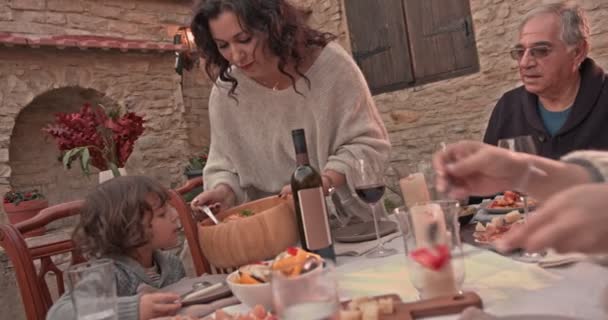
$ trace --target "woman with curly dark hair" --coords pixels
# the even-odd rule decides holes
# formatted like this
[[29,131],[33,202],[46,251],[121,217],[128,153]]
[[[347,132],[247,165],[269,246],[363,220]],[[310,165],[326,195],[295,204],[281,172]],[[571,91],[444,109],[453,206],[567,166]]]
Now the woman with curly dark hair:
[[273,194],[290,192],[289,180],[296,163],[290,131],[297,128],[305,128],[311,165],[322,171],[324,190],[335,186],[342,196],[351,196],[347,186],[350,164],[356,159],[381,162],[387,161],[390,146],[387,133],[362,74],[349,54],[338,44],[333,42],[335,35],[314,30],[306,25],[303,11],[283,0],[205,0],[196,10],[191,27],[195,41],[204,58],[206,72],[215,83],[209,101],[211,140],[209,158],[204,170],[205,191],[191,202],[194,209],[201,205],[211,205],[222,210],[237,204]]
[[[85,199],[78,224],[74,232],[73,240],[89,259],[106,258],[113,261],[118,300],[117,305],[117,319],[149,319],[176,314],[181,307],[178,294],[165,292],[151,293],[139,293],[140,286],[144,285],[159,288],[175,283],[185,277],[185,271],[181,261],[177,256],[160,250],[173,247],[178,243],[179,218],[175,208],[170,205],[168,190],[151,178],[139,176],[124,176],[111,179],[96,187]],[[66,293],[56,301],[47,314],[47,319],[77,319],[70,292]]]

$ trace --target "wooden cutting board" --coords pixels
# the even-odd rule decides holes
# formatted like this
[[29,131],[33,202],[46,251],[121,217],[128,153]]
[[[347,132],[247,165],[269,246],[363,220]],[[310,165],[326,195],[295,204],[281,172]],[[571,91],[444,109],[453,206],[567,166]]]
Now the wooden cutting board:
[[[468,307],[474,306],[481,309],[483,305],[480,297],[475,292],[466,292],[459,295],[429,299],[406,303],[402,302],[399,295],[393,294],[372,297],[373,299],[384,298],[392,298],[395,303],[395,311],[393,314],[380,316],[379,320],[408,320],[419,319],[427,317],[446,315],[453,314],[458,314]],[[343,307],[347,307],[349,300],[342,303]]]

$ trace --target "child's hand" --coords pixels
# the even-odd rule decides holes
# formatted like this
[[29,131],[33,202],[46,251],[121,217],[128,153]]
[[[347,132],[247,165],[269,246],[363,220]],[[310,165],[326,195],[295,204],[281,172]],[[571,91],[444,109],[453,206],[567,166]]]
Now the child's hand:
[[174,293],[148,293],[141,296],[139,304],[139,320],[146,320],[159,317],[175,315],[181,307],[181,303],[179,302],[180,296]]

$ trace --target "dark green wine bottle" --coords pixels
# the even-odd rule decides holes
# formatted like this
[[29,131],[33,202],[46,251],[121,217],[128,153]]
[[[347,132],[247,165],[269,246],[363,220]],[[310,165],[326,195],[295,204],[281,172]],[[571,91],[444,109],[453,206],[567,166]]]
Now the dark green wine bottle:
[[304,129],[297,129],[292,131],[293,140],[296,156],[297,166],[291,178],[291,184],[298,223],[299,233],[301,245],[304,250],[318,254],[324,258],[335,261],[335,254],[330,231],[325,198],[323,192],[322,179],[318,172],[310,165],[308,156]]

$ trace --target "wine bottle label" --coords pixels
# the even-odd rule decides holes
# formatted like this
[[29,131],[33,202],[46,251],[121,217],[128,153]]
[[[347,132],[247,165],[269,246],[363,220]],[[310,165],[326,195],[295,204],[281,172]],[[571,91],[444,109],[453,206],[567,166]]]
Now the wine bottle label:
[[325,248],[331,245],[332,243],[325,201],[322,189],[322,187],[315,188],[303,189],[298,191],[299,204],[301,211],[301,217],[304,230],[306,247],[310,250],[317,250]]

